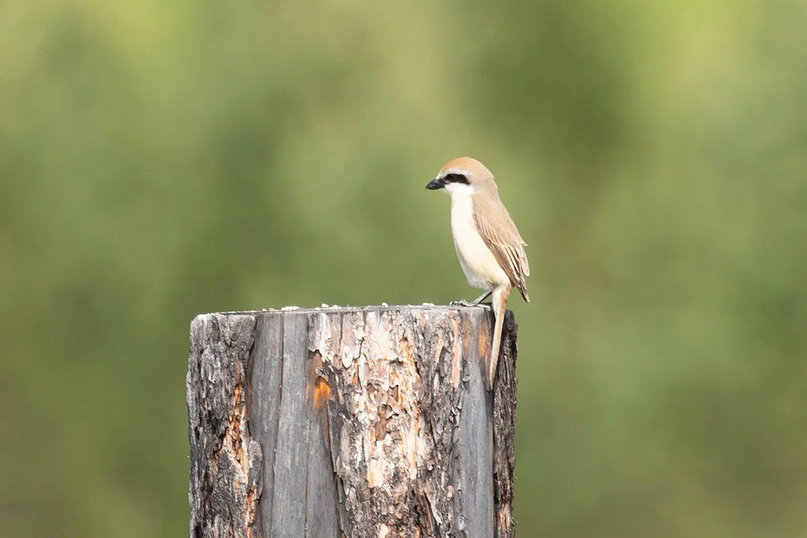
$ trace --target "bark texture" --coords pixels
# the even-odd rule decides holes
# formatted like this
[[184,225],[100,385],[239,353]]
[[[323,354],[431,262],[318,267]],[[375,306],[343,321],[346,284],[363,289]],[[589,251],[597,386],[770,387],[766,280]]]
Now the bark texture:
[[191,536],[354,537],[513,537],[512,509],[514,460],[516,326],[509,311],[505,320],[497,378],[492,392],[485,390],[486,362],[491,344],[492,314],[484,307],[403,306],[399,307],[337,308],[209,314],[198,316],[192,323],[187,389],[191,454]]

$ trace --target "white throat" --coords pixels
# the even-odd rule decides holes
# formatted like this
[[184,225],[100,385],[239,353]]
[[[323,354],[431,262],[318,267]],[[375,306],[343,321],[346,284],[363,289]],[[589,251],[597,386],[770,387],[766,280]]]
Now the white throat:
[[452,197],[452,206],[454,198],[462,197],[466,197],[470,198],[473,194],[474,190],[472,186],[459,183],[448,183],[444,188],[447,193]]

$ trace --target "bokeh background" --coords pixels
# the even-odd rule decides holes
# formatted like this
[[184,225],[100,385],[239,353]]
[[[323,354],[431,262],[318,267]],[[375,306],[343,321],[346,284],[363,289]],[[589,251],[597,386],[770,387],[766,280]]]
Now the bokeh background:
[[423,189],[445,161],[460,154],[478,157],[496,173],[502,197],[529,245],[531,305],[512,301],[520,327],[516,508],[520,537],[807,537],[807,26],[807,3],[781,0],[465,2],[265,2],[34,0],[0,2],[0,491],[0,533],[4,536],[173,537],[187,534],[188,449],[184,389],[189,322],[199,312],[297,305],[446,302],[477,295],[465,283],[449,238],[449,198]]

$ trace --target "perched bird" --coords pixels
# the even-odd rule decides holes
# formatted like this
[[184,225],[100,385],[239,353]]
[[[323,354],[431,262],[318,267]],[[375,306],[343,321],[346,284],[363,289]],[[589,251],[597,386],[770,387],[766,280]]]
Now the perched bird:
[[525,278],[530,272],[524,242],[500,198],[493,174],[480,162],[472,158],[464,157],[449,161],[426,187],[430,190],[444,189],[451,197],[451,227],[456,252],[463,271],[470,285],[486,291],[471,303],[460,301],[451,304],[477,305],[491,294],[495,320],[492,349],[488,367],[488,378],[489,388],[493,386],[499,354],[503,322],[508,298],[513,287],[520,292],[525,302],[529,302]]

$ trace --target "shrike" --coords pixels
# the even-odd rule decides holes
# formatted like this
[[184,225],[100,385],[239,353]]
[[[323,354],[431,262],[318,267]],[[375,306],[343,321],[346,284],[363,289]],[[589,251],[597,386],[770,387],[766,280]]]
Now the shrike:
[[498,360],[502,329],[507,302],[513,286],[520,292],[525,302],[529,302],[525,278],[530,274],[528,260],[524,249],[526,245],[501,200],[492,173],[480,162],[472,158],[464,157],[449,161],[426,187],[431,190],[444,189],[451,197],[451,227],[456,252],[463,271],[470,285],[487,290],[471,303],[460,301],[454,303],[469,306],[477,305],[491,294],[495,319],[493,340],[488,368],[488,384],[492,388]]

